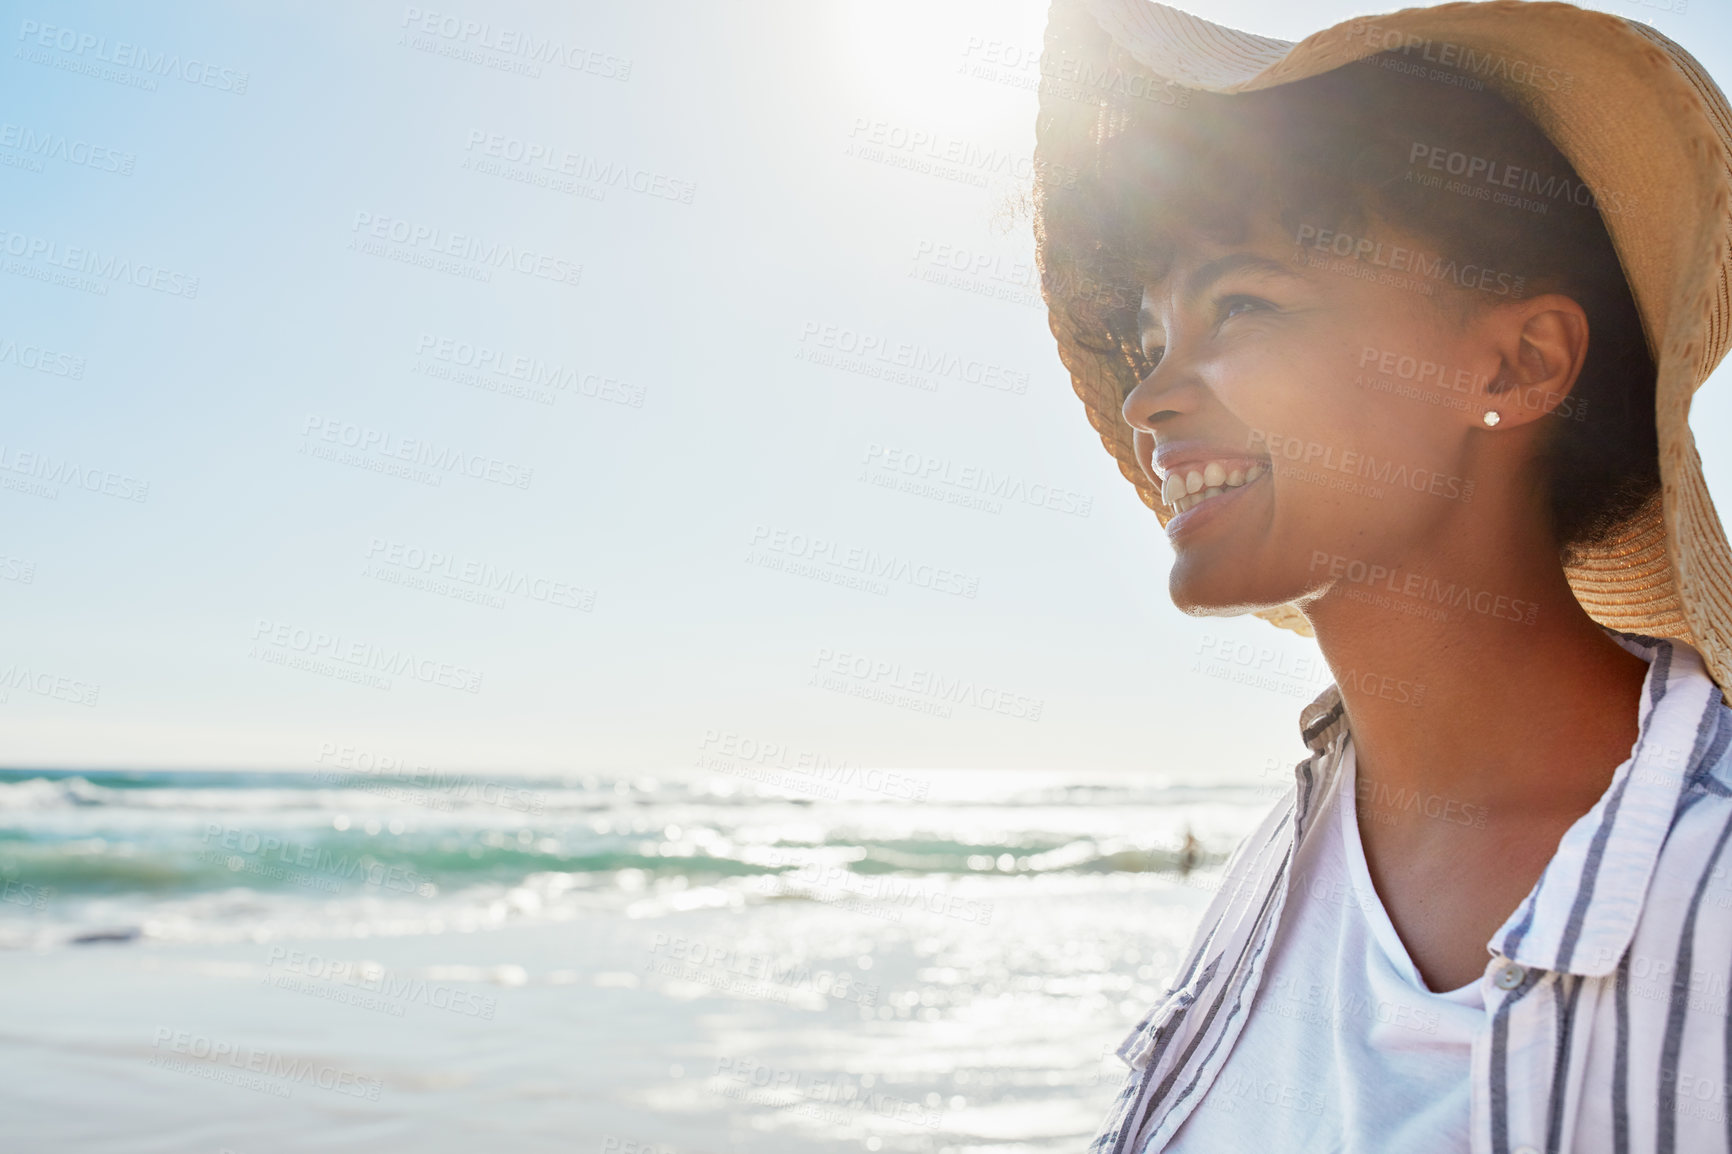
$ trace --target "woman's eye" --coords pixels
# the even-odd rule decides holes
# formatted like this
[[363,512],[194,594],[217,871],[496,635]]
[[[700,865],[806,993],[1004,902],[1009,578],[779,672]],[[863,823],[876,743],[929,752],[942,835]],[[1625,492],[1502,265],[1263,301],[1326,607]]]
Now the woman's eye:
[[1165,352],[1164,346],[1143,347],[1138,352],[1135,369],[1139,380],[1144,379],[1150,375],[1158,366]]
[[1270,307],[1267,302],[1255,297],[1240,295],[1224,297],[1220,303],[1219,312],[1220,320],[1224,321],[1245,311],[1254,311]]

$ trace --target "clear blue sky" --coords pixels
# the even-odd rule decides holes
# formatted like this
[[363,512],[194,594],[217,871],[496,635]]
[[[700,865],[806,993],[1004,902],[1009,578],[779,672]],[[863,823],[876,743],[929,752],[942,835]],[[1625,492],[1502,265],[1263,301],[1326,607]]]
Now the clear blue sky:
[[[1315,650],[1257,621],[1191,621],[1167,602],[1165,538],[1085,427],[1031,289],[1032,239],[1005,209],[1026,182],[1044,5],[1036,3],[688,3],[255,6],[6,5],[0,108],[2,462],[1,665],[33,673],[0,707],[0,764],[311,768],[342,750],[489,771],[684,767],[721,742],[880,766],[1167,770],[1187,776],[1242,776],[1295,755],[1298,696],[1244,688],[1190,672],[1205,638],[1248,640],[1296,670]],[[1724,78],[1732,73],[1732,26],[1724,2],[1599,3],[1608,11],[1654,22]],[[1206,17],[1290,40],[1363,10],[1348,3],[1194,2]],[[1731,495],[1728,380],[1706,385],[1693,418],[1716,491]],[[926,686],[969,681],[975,698],[936,716]],[[895,164],[936,153],[963,160],[972,180]],[[866,555],[895,559],[889,581],[845,584]],[[29,461],[76,468],[81,484],[31,481]],[[848,694],[894,680],[908,685],[901,706]],[[1011,493],[982,509],[970,483],[989,473]],[[949,263],[973,270],[944,284],[921,275]],[[908,470],[935,478],[924,491],[897,488]]]

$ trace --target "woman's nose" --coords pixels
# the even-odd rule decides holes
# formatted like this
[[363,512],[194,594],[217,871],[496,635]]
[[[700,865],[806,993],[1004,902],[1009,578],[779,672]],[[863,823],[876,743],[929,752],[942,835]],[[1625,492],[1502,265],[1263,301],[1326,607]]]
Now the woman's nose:
[[1184,370],[1182,363],[1170,348],[1127,395],[1122,408],[1122,416],[1133,429],[1153,434],[1157,425],[1196,408],[1198,386],[1193,376]]

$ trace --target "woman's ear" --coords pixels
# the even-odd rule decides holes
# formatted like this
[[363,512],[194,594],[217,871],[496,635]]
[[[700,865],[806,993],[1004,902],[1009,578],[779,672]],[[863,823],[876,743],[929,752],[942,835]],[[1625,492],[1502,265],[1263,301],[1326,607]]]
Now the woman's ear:
[[1589,333],[1586,313],[1572,297],[1551,293],[1496,306],[1482,318],[1499,359],[1499,369],[1486,386],[1484,413],[1473,415],[1485,425],[1504,428],[1521,426],[1552,413],[1570,393],[1580,375],[1588,347]]

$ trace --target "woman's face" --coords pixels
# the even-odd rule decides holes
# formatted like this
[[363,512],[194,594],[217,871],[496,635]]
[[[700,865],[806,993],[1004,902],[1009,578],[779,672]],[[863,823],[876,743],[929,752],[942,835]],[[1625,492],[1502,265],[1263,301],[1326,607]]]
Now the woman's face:
[[[1292,236],[1269,223],[1242,245],[1200,244],[1182,252],[1163,279],[1145,286],[1140,326],[1144,352],[1154,366],[1127,398],[1122,411],[1133,428],[1139,461],[1176,514],[1166,526],[1176,557],[1169,588],[1176,605],[1190,613],[1231,613],[1320,597],[1354,561],[1395,569],[1446,556],[1453,530],[1485,503],[1474,487],[1474,462],[1485,444],[1486,383],[1500,372],[1497,347],[1477,335],[1476,310],[1444,306],[1445,285],[1294,245]],[[1424,243],[1382,229],[1377,240],[1424,251]]]

